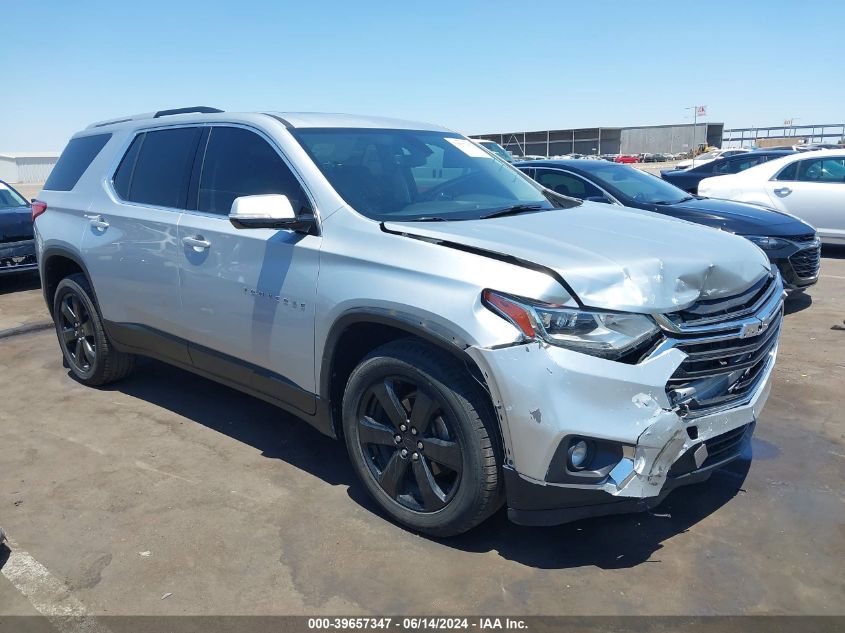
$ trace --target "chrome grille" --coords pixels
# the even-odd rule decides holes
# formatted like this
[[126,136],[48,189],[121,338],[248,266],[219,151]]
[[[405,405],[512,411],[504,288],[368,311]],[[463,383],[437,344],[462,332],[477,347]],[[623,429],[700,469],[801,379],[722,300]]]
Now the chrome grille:
[[733,296],[702,300],[682,311],[658,316],[657,320],[664,329],[681,333],[686,332],[707,331],[713,329],[731,329],[733,320],[754,314],[769,302],[776,293],[783,292],[779,277],[774,273],[770,273],[743,292]]
[[818,277],[820,266],[820,255],[821,247],[817,244],[815,246],[801,250],[789,257],[789,260],[797,276],[804,279],[813,278]]
[[[656,353],[672,346],[684,352],[687,356],[666,384],[666,391],[671,401],[680,407],[686,417],[696,417],[741,405],[752,398],[773,359],[779,337],[783,316],[783,289],[779,274],[759,282],[743,293],[719,300],[706,300],[680,313],[665,315],[658,320],[667,332],[667,340],[657,348]],[[681,315],[697,315],[692,320]]]

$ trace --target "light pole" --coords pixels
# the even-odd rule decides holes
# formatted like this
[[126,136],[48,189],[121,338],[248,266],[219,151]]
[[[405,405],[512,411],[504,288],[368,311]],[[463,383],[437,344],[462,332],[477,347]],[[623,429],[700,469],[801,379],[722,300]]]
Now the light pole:
[[696,165],[695,164],[695,152],[697,148],[696,136],[697,130],[697,117],[699,106],[690,106],[683,109],[688,110],[692,109],[694,113],[694,122],[692,139],[692,143],[691,143],[693,155],[692,158],[692,166]]

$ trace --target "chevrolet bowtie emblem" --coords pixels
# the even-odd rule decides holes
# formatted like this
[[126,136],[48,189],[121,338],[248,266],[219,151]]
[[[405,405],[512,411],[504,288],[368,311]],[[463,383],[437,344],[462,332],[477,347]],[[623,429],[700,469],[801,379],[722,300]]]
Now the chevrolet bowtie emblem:
[[768,318],[766,321],[758,320],[759,321],[744,324],[740,332],[740,338],[749,338],[754,337],[762,333],[768,329],[770,321]]

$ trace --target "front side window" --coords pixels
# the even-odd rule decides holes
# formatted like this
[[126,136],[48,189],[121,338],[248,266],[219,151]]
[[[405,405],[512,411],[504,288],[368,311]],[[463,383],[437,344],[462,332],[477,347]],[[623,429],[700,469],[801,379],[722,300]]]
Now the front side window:
[[296,178],[282,158],[268,142],[255,133],[242,128],[226,127],[212,127],[210,133],[201,173],[198,195],[198,210],[225,215],[229,214],[233,202],[237,197],[262,194],[282,194],[288,197],[294,209],[298,211],[308,206],[305,196]]
[[813,182],[836,183],[845,184],[845,158],[819,158],[815,159],[798,161],[797,180],[807,182]]
[[605,197],[600,189],[578,177],[564,172],[552,170],[538,169],[537,174],[535,179],[544,186],[556,192],[566,196],[584,199],[590,197]]
[[27,203],[24,198],[15,191],[15,190],[1,182],[0,183],[0,210],[27,206]]
[[189,127],[146,132],[136,137],[123,159],[113,179],[115,190],[121,198],[132,202],[170,208],[185,208],[190,173],[201,131],[200,128]]
[[294,135],[339,195],[358,212],[372,219],[404,221],[423,220],[459,220],[474,219],[516,206],[528,205],[539,210],[566,206],[565,202],[544,194],[541,188],[527,177],[464,137],[451,133],[431,131],[355,128],[304,128],[293,131]]
[[64,191],[72,190],[83,174],[111,137],[111,134],[100,134],[89,136],[72,138],[53,168],[43,187],[45,190]]

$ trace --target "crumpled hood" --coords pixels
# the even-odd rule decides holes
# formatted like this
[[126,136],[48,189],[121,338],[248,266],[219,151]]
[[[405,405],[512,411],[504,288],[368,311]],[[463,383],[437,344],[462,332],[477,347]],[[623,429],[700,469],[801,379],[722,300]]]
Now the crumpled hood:
[[764,253],[746,239],[721,231],[635,209],[611,207],[605,204],[586,202],[578,207],[481,220],[430,223],[408,222],[385,222],[386,230],[459,244],[521,259],[551,268],[566,281],[584,305],[599,308],[646,313],[663,313],[684,309],[700,299],[733,295],[746,289],[770,270],[770,264]]

